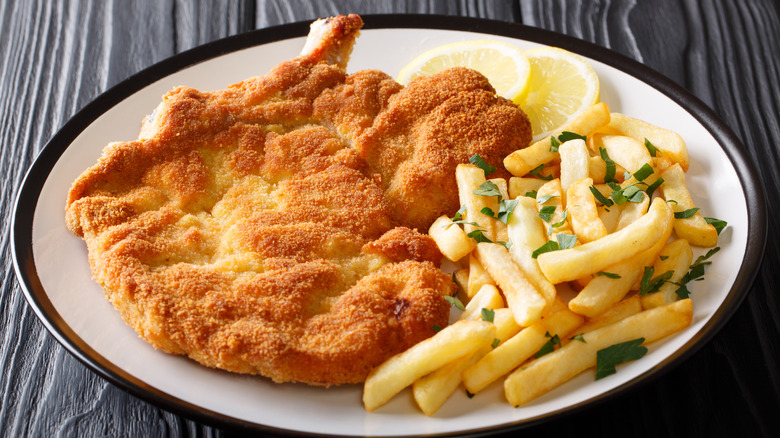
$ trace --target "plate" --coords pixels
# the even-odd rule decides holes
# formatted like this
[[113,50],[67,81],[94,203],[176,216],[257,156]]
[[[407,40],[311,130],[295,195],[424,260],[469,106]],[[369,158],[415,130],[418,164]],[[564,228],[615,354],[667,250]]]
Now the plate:
[[647,381],[680,362],[704,344],[724,324],[744,298],[760,264],[766,233],[766,214],[760,185],[739,141],[711,110],[683,89],[644,66],[605,49],[558,34],[514,24],[484,20],[435,16],[383,16],[364,16],[366,25],[353,51],[348,72],[371,68],[395,74],[419,52],[446,43],[487,38],[501,39],[526,49],[547,44],[574,51],[589,59],[601,82],[601,97],[612,109],[679,132],[688,144],[691,160],[686,183],[702,212],[729,222],[720,239],[721,251],[714,257],[704,280],[693,285],[694,317],[689,329],[650,345],[646,357],[620,366],[617,374],[595,382],[591,370],[524,406],[515,409],[504,400],[500,381],[470,400],[461,389],[431,418],[422,415],[413,404],[407,391],[373,413],[365,413],[361,403],[362,386],[354,385],[325,389],[293,384],[274,384],[263,378],[237,375],[205,368],[188,359],[156,351],[123,322],[91,277],[85,245],[65,228],[63,209],[70,183],[97,159],[106,143],[136,139],[141,119],[155,108],[163,94],[178,84],[211,91],[266,72],[275,65],[300,53],[309,23],[298,23],[260,30],[211,43],[156,64],[104,93],[70,120],[43,149],[26,176],[15,207],[12,244],[16,272],[28,300],[48,329],[69,351],[97,373],[130,392],[160,406],[216,425],[245,427],[270,432],[358,436],[409,436],[504,431],[547,420],[608,398]]

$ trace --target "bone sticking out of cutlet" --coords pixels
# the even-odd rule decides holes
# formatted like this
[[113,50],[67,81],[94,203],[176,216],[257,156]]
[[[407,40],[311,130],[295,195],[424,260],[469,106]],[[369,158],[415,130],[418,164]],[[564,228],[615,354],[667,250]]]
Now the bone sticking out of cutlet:
[[349,58],[363,22],[360,16],[351,14],[316,20],[311,24],[309,33],[305,44],[299,56],[301,58],[307,58],[313,62],[325,61],[329,64],[336,65],[345,70],[349,59]]

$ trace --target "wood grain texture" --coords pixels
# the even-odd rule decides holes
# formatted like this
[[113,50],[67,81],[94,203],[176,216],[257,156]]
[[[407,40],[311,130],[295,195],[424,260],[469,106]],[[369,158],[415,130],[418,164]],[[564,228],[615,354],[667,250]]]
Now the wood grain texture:
[[[240,436],[240,431],[222,430],[173,414],[128,394],[97,376],[64,350],[45,329],[25,301],[12,268],[8,227],[16,193],[32,160],[49,139],[73,114],[103,91],[155,62],[207,42],[253,29],[341,13],[427,13],[478,17],[522,23],[570,35],[616,50],[651,67],[690,90],[716,111],[744,143],[766,185],[770,230],[779,228],[780,192],[775,185],[780,178],[780,56],[780,9],[776,1],[684,0],[675,1],[559,0],[480,1],[474,0],[384,1],[334,0],[316,1],[102,0],[50,2],[0,0],[0,157],[3,270],[0,275],[0,436],[206,436]],[[659,379],[615,399],[522,432],[526,436],[779,436],[780,432],[780,303],[775,273],[780,265],[780,243],[772,231],[760,272],[750,294],[727,325],[703,348]]]

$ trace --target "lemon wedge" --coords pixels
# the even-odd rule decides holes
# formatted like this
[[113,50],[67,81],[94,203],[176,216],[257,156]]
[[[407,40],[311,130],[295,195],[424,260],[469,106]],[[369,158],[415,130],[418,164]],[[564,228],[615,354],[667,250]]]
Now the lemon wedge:
[[531,121],[534,142],[543,138],[561,126],[574,118],[599,101],[599,81],[597,75],[587,61],[579,56],[563,49],[552,47],[541,47],[524,51],[531,65],[529,90],[524,100],[517,102],[526,113]]
[[530,64],[522,50],[510,44],[495,40],[477,40],[443,45],[422,53],[401,70],[398,76],[398,82],[404,85],[418,76],[436,73],[452,67],[458,66],[471,68],[483,74],[495,89],[497,94],[518,103],[523,102],[528,91]]

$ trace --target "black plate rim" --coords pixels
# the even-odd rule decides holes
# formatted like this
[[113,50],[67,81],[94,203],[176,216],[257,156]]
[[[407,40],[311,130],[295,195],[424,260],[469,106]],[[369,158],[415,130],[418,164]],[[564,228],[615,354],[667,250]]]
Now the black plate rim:
[[[323,436],[253,423],[209,410],[171,396],[125,373],[91,348],[70,329],[53,307],[39,281],[32,253],[32,230],[33,216],[40,192],[51,170],[74,139],[101,114],[125,98],[156,80],[185,68],[222,55],[258,45],[307,35],[310,21],[301,21],[252,31],[214,41],[170,57],[131,76],[101,94],[77,113],[59,130],[39,153],[27,173],[16,198],[11,226],[11,249],[16,275],[26,299],[46,328],[66,349],[91,370],[129,393],[165,409],[214,426],[244,431],[262,432],[287,436]],[[434,29],[474,32],[510,37],[567,49],[620,70],[646,83],[668,97],[692,115],[716,139],[738,173],[749,210],[747,241],[743,262],[732,287],[723,303],[704,327],[686,344],[653,368],[625,384],[578,404],[566,407],[520,422],[456,432],[460,436],[481,436],[525,428],[581,411],[650,383],[687,359],[709,341],[727,322],[748,294],[763,258],[767,232],[767,212],[763,189],[756,179],[757,171],[740,140],[713,110],[688,91],[661,74],[634,60],[594,44],[565,35],[520,24],[477,18],[440,15],[408,14],[383,14],[379,15],[363,15],[366,29],[401,28]]]

